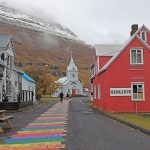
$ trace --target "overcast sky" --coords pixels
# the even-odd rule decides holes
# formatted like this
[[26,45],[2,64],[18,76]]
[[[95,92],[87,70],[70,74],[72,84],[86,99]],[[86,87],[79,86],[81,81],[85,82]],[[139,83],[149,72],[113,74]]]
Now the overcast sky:
[[118,43],[122,43],[129,38],[130,31],[131,29],[131,25],[136,23],[140,26],[143,24],[150,28],[150,0],[0,0],[0,2],[7,2],[12,6],[28,12],[36,14],[36,12],[40,12],[43,17],[47,16],[53,20],[71,29],[80,39],[85,41],[91,44]]

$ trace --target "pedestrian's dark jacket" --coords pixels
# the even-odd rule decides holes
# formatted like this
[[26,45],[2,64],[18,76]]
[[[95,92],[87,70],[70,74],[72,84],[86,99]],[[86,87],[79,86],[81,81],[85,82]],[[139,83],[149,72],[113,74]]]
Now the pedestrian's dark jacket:
[[69,97],[69,94],[67,92],[67,97]]
[[61,91],[60,96],[62,99],[63,97],[63,93]]

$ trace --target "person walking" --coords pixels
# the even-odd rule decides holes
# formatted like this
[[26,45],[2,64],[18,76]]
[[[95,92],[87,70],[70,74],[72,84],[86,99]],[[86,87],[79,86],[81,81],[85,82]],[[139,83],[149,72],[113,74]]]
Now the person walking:
[[62,91],[59,96],[60,96],[60,101],[63,102],[63,97],[64,95]]
[[69,96],[70,98],[69,93],[67,93],[66,98],[67,96],[67,100],[69,100]]

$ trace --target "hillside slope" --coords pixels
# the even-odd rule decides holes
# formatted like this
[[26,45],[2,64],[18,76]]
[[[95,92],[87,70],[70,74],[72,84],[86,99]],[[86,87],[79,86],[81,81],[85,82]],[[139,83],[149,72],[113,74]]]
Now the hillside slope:
[[[5,17],[6,19],[4,20],[4,13],[3,11],[3,16],[0,16],[0,34],[10,34],[14,42],[16,52],[15,61],[17,63],[44,63],[52,65],[58,66],[60,72],[64,72],[68,63],[70,59],[70,53],[72,52],[75,62],[78,65],[80,78],[81,80],[85,80],[85,82],[88,82],[89,78],[87,80],[88,73],[88,69],[93,60],[94,52],[93,47],[87,45],[78,39],[73,32],[70,31],[69,33],[62,35],[60,35],[49,32],[49,30],[39,30],[33,27],[31,28],[21,25],[19,26],[18,22],[17,21],[17,25],[14,20],[10,22],[9,18]],[[72,37],[68,36],[71,33]]]

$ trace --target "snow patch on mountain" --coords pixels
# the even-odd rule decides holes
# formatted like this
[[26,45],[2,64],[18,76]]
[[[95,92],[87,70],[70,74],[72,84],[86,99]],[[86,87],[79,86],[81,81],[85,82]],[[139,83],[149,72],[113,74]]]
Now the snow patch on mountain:
[[19,11],[12,8],[6,7],[8,6],[0,5],[0,21],[6,22],[10,24],[12,24],[21,27],[33,30],[45,32],[58,36],[66,38],[70,40],[74,40],[79,42],[81,43],[85,43],[79,40],[79,39],[73,32],[66,28],[64,28],[59,24],[54,24],[52,25],[48,23],[43,22],[43,21],[38,18],[34,17],[30,15],[25,14]]

